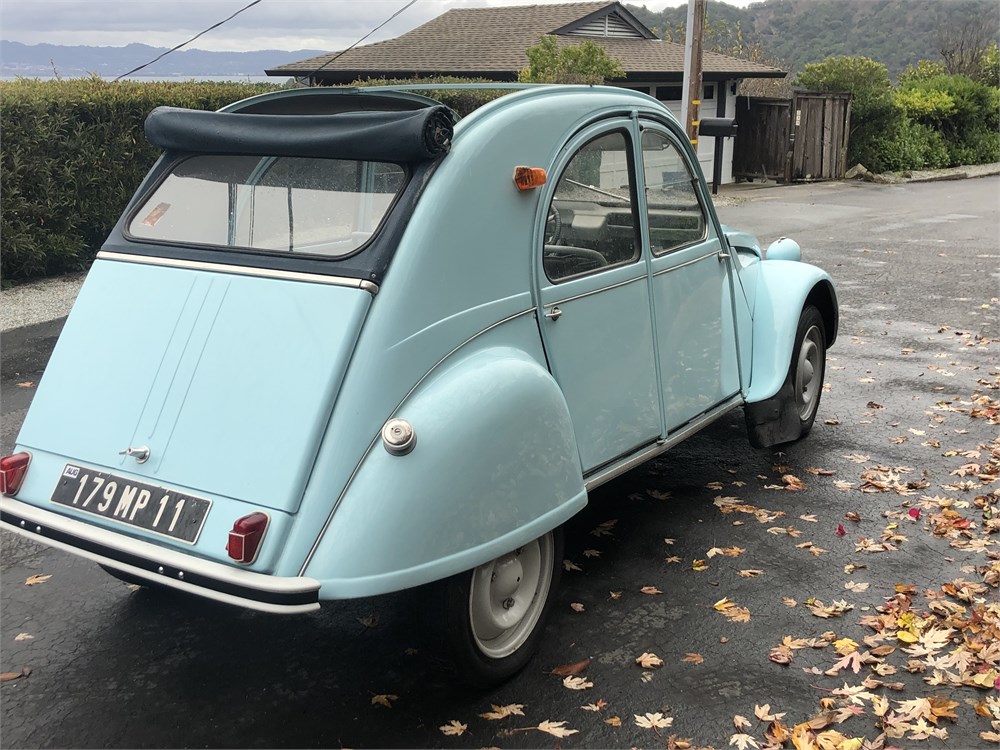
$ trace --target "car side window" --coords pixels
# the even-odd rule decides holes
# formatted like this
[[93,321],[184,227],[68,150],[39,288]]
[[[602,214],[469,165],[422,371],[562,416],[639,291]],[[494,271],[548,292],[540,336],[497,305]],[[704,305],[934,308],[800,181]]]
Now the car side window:
[[646,199],[651,251],[655,255],[660,255],[705,239],[707,235],[707,220],[697,192],[695,179],[682,153],[666,135],[658,132],[646,130],[642,135],[642,158],[645,181]]
[[639,237],[635,195],[635,183],[629,142],[624,131],[615,131],[593,139],[578,150],[561,174],[548,210],[544,233],[543,265],[547,277],[552,281],[566,280],[632,262],[639,258],[641,246]]

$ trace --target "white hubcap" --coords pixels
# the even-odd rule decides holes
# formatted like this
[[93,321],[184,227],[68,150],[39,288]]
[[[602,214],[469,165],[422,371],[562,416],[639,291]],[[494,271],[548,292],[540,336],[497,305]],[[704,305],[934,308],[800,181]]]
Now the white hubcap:
[[469,604],[470,622],[475,643],[482,653],[491,658],[503,658],[513,653],[528,639],[538,621],[548,595],[553,567],[554,546],[551,532],[517,550],[476,568],[472,573]]
[[823,346],[822,333],[816,326],[812,326],[806,332],[801,343],[795,374],[795,386],[796,402],[800,419],[805,422],[812,417],[818,405],[820,390],[822,386],[823,354]]

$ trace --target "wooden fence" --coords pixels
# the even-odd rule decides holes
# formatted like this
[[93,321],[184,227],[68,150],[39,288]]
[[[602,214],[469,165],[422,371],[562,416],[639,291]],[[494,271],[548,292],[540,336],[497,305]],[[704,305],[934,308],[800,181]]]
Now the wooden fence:
[[847,167],[846,159],[850,125],[850,94],[796,92],[791,99],[738,98],[736,114],[738,127],[734,150],[733,175],[736,180],[769,179],[787,182],[806,180],[837,179],[843,177]]

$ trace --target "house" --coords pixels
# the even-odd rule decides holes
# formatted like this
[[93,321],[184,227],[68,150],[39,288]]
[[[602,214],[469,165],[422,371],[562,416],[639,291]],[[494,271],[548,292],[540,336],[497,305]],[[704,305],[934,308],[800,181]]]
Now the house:
[[[453,76],[515,82],[519,71],[527,65],[526,50],[537,43],[543,35],[554,35],[560,45],[571,45],[587,38],[603,46],[610,56],[619,59],[627,77],[609,83],[648,93],[666,104],[679,117],[681,106],[684,57],[684,46],[659,39],[619,2],[604,1],[560,4],[470,8],[455,8],[396,38],[296,62],[264,71],[271,76],[294,76],[311,85],[344,85],[360,79]],[[786,71],[707,51],[703,57],[704,90],[701,107],[702,116],[735,117],[735,96],[739,79],[785,77]],[[699,138],[699,157],[704,173],[712,178],[716,138]],[[732,182],[732,139],[723,139],[721,183]]]

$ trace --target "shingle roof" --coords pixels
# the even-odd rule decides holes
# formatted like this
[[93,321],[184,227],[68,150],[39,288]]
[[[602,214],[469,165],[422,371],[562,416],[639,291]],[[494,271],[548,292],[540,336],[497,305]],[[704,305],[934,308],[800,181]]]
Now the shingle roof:
[[[396,38],[357,47],[339,56],[334,52],[267,70],[267,75],[307,75],[322,67],[321,79],[346,83],[360,77],[403,77],[413,75],[460,75],[510,78],[527,65],[526,50],[537,43],[541,36],[603,11],[614,12],[635,20],[619,2],[598,2],[453,9]],[[675,75],[683,72],[683,46],[657,39],[586,37],[605,47],[610,55],[619,59],[629,78],[650,78],[651,74]],[[716,53],[706,52],[703,57],[703,74],[710,78],[735,77],[783,77],[785,71]],[[580,43],[585,37],[557,36],[560,46]]]

